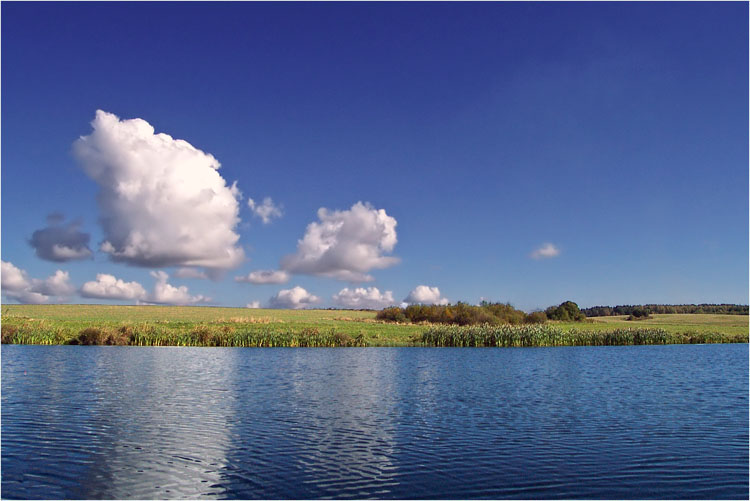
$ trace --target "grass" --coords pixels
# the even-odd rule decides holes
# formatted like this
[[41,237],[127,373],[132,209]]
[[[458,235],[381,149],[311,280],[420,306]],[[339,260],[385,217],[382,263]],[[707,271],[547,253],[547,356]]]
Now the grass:
[[[478,330],[487,327],[457,327],[387,323],[375,320],[375,312],[343,310],[284,310],[201,307],[80,305],[2,305],[2,342],[22,344],[110,344],[200,346],[393,346],[431,345],[444,346],[484,345]],[[544,325],[496,326],[496,333],[482,335],[498,338],[491,346],[553,346],[563,344],[649,344],[663,338],[671,342],[748,342],[748,316],[735,315],[695,314],[674,314],[670,315],[655,315],[648,320],[628,321],[623,317],[599,317],[583,322],[560,323],[552,322]],[[450,345],[441,340],[449,331],[452,340]]]
[[739,334],[731,335],[718,332],[687,333],[673,332],[658,328],[635,327],[604,330],[564,329],[558,325],[547,324],[545,325],[510,325],[492,326],[488,325],[464,327],[450,326],[434,326],[423,333],[420,340],[424,345],[433,346],[462,347],[524,347],[569,346],[655,345],[670,344],[737,343],[747,342],[747,335]]

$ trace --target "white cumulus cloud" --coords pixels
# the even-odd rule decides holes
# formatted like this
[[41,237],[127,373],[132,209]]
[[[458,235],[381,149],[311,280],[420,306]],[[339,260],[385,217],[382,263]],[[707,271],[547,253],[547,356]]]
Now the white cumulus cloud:
[[149,273],[157,280],[154,286],[153,292],[146,297],[145,302],[158,304],[181,305],[187,305],[210,302],[212,299],[201,295],[191,295],[187,287],[183,286],[176,287],[168,283],[169,275],[165,272],[160,270]]
[[290,289],[284,289],[280,291],[270,299],[269,303],[272,308],[287,309],[299,309],[314,305],[320,301],[320,298],[310,293],[300,286],[296,286]]
[[113,114],[98,110],[92,123],[93,133],[74,142],[74,152],[84,170],[100,187],[98,198],[101,215],[100,219],[106,239],[99,248],[113,260],[143,267],[194,266],[223,270],[238,266],[244,260],[244,251],[237,244],[239,236],[234,230],[239,221],[239,191],[235,184],[229,187],[218,171],[220,165],[217,159],[186,142],[162,133],[155,134],[154,128],[143,119],[121,120]]
[[108,299],[121,300],[142,300],[146,298],[147,294],[145,290],[140,283],[134,281],[130,282],[126,282],[122,279],[118,279],[114,276],[109,274],[97,274],[96,280],[84,283],[80,290],[80,296],[88,298]]
[[386,268],[398,264],[399,258],[383,255],[392,251],[397,242],[396,229],[396,219],[387,215],[384,209],[375,209],[371,205],[358,202],[348,210],[338,211],[330,211],[324,208],[318,210],[319,222],[313,222],[308,225],[304,237],[298,241],[296,253],[284,257],[281,262],[281,268],[288,272],[321,276],[354,282],[370,281],[374,278],[368,274],[369,270]]
[[334,303],[347,308],[364,309],[380,309],[396,304],[391,291],[385,291],[381,293],[379,289],[375,287],[368,288],[359,288],[353,289],[345,288],[332,296]]
[[282,284],[288,282],[290,278],[289,274],[282,270],[256,270],[245,276],[239,276],[235,277],[235,282],[244,282],[256,284]]
[[43,280],[32,280],[32,290],[46,296],[69,297],[75,293],[75,288],[70,282],[69,274],[67,271],[57,270],[53,275]]
[[275,205],[271,197],[265,197],[260,205],[251,198],[248,198],[248,206],[256,217],[261,218],[263,224],[268,224],[275,218],[281,218],[283,215],[283,207],[279,205]]
[[442,296],[438,287],[431,287],[424,285],[420,285],[413,289],[404,300],[405,303],[412,304],[427,304],[446,305],[450,303],[450,301]]
[[23,303],[39,304],[48,302],[51,298],[55,298],[59,301],[65,300],[74,293],[75,289],[70,282],[68,272],[58,270],[52,275],[44,280],[29,278],[27,273],[23,270],[18,268],[10,262],[0,261],[0,288],[6,297]]
[[530,257],[534,259],[544,259],[556,257],[560,254],[560,249],[551,243],[544,243],[543,245],[536,249],[531,253]]
[[258,309],[261,307],[260,302],[261,301],[256,300],[249,303],[247,303],[246,308],[253,309]]
[[92,256],[92,252],[89,247],[90,235],[79,230],[81,222],[75,221],[63,225],[64,216],[57,214],[51,214],[48,218],[48,226],[42,229],[34,231],[29,242],[38,257],[49,261],[60,262],[88,258]]

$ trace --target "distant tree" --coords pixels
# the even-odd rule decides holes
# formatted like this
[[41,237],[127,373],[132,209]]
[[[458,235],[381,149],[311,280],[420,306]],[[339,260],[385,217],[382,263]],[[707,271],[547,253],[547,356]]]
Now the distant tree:
[[724,314],[747,315],[749,312],[748,305],[724,304],[689,304],[677,305],[655,304],[649,304],[645,305],[620,305],[612,307],[606,306],[597,306],[581,310],[587,317],[619,315],[631,315],[634,309],[639,308],[648,310],[650,314]]
[[544,311],[549,320],[569,321],[583,321],[586,317],[580,310],[577,304],[571,301],[567,301],[557,306],[551,306]]
[[643,307],[634,307],[629,315],[628,320],[637,320],[650,318],[650,313],[648,309]]
[[546,314],[542,311],[537,311],[529,313],[525,316],[524,322],[528,324],[545,323],[548,319]]

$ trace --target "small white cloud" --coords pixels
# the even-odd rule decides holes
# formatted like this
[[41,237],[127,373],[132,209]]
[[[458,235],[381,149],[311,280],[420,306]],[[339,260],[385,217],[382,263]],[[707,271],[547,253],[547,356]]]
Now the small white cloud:
[[70,283],[69,274],[67,271],[57,270],[53,275],[43,280],[32,280],[32,291],[37,292],[46,296],[68,297],[74,294],[76,288]]
[[166,282],[170,276],[165,272],[160,270],[149,273],[156,279],[153,292],[147,296],[145,301],[149,303],[159,304],[182,305],[187,305],[210,302],[212,299],[201,295],[194,296],[189,294],[188,288],[185,286],[176,287]]
[[334,303],[347,308],[360,309],[380,309],[396,304],[391,291],[384,291],[382,294],[377,287],[370,287],[368,288],[359,288],[353,289],[345,288],[332,296]]
[[438,287],[431,287],[424,285],[419,285],[404,299],[404,303],[411,304],[425,304],[446,305],[451,302],[446,298],[442,297]]
[[9,262],[0,261],[0,288],[6,297],[23,303],[36,304],[46,303],[53,297],[60,301],[67,299],[76,289],[69,283],[69,273],[58,269],[54,274],[44,280],[29,278],[26,272],[18,268]]
[[252,198],[248,198],[248,202],[247,204],[255,216],[261,218],[263,224],[269,224],[274,218],[281,218],[283,215],[283,207],[280,205],[275,205],[271,197],[265,197],[262,203],[258,204]]
[[287,272],[280,270],[258,270],[251,272],[246,276],[239,276],[235,277],[235,282],[243,282],[257,284],[282,284],[288,282],[290,278],[289,274]]
[[90,258],[93,254],[89,247],[90,235],[79,230],[81,222],[75,221],[63,225],[64,216],[56,212],[47,217],[49,226],[39,230],[34,231],[29,242],[34,249],[36,254],[39,258],[55,262],[62,262]]
[[145,290],[139,282],[127,282],[112,275],[106,274],[97,274],[96,281],[90,281],[83,284],[80,291],[81,297],[91,298],[121,300],[142,300],[146,298],[147,294]]
[[206,272],[195,268],[183,267],[178,269],[174,272],[174,276],[178,278],[185,279],[207,279],[209,278]]
[[557,256],[561,253],[558,247],[551,243],[544,243],[542,246],[536,249],[531,253],[530,257],[537,260],[542,259],[552,258]]
[[318,210],[319,222],[313,222],[309,224],[302,239],[298,241],[296,253],[284,257],[281,262],[281,268],[288,272],[328,277],[353,282],[372,281],[373,277],[367,274],[370,270],[387,268],[400,262],[397,257],[382,255],[392,251],[397,242],[396,229],[396,219],[387,215],[384,209],[374,209],[371,205],[358,202],[348,210],[338,211],[330,211],[324,208]]
[[74,152],[86,174],[98,184],[100,189],[98,198],[105,241],[99,246],[112,260],[143,267],[196,266],[216,270],[224,270],[236,267],[244,260],[244,251],[237,244],[239,236],[234,229],[240,221],[238,199],[242,196],[235,185],[228,186],[218,171],[220,165],[217,159],[186,142],[156,131],[143,119],[121,120],[113,114],[98,110],[92,123],[93,133],[74,142]]
[[260,302],[261,301],[256,300],[249,303],[247,303],[246,308],[254,309],[258,309],[261,307]]
[[319,302],[321,300],[316,296],[311,294],[303,288],[298,286],[296,286],[291,289],[285,289],[280,291],[270,299],[269,303],[272,308],[285,309],[299,309],[313,305]]

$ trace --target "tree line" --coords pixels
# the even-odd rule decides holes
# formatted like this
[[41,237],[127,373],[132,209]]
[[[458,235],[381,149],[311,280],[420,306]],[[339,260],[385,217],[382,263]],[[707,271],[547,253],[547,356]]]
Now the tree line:
[[488,324],[492,325],[509,324],[534,324],[543,323],[549,320],[574,321],[583,321],[585,317],[576,304],[571,301],[567,301],[557,306],[553,306],[545,310],[526,313],[513,307],[510,303],[492,303],[484,301],[479,305],[475,305],[459,302],[454,305],[410,305],[404,308],[396,307],[386,308],[377,313],[376,318],[384,321],[404,323],[417,323],[424,322],[455,325],[469,325]]
[[[725,314],[748,315],[748,305],[724,304],[689,304],[677,305],[655,304],[648,304],[644,305],[595,306],[590,308],[585,308],[580,311],[587,317],[625,315],[642,316],[642,312],[646,312],[646,314],[698,314],[702,313]],[[634,315],[635,311],[639,315]]]

